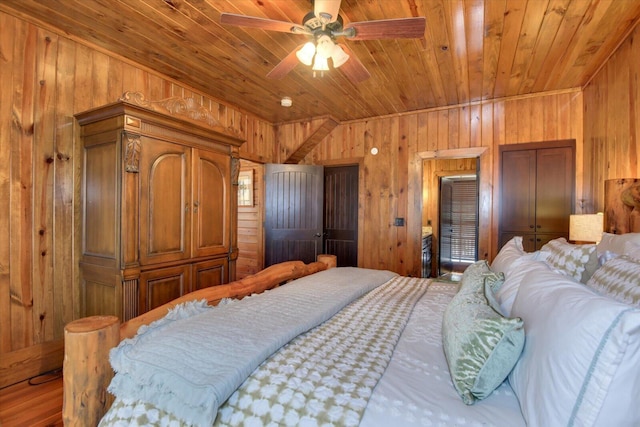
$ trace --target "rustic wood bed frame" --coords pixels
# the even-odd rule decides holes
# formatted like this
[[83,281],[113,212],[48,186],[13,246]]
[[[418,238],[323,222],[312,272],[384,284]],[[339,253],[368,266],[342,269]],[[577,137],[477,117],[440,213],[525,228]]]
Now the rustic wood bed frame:
[[334,255],[318,255],[318,261],[307,264],[300,261],[289,261],[271,266],[253,275],[231,283],[207,288],[190,293],[121,324],[117,316],[94,316],[78,319],[66,325],[64,336],[63,389],[64,393],[62,415],[65,426],[96,426],[114,401],[113,397],[107,392],[107,388],[114,374],[109,361],[109,351],[123,340],[134,336],[139,328],[165,316],[169,310],[177,305],[189,301],[206,299],[210,305],[215,305],[225,298],[240,298],[274,288],[289,281],[337,266]]

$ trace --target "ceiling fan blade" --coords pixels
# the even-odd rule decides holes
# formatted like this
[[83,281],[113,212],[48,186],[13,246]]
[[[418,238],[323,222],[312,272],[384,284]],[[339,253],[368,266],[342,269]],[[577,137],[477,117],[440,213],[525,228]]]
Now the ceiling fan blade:
[[220,22],[223,24],[247,27],[257,28],[265,30],[293,33],[307,33],[310,31],[303,26],[289,22],[256,17],[227,13],[222,13],[220,17]]
[[296,55],[297,51],[305,45],[303,43],[296,48],[292,51],[271,70],[266,76],[267,78],[276,79],[280,79],[282,78],[295,68],[299,61]]
[[412,18],[404,18],[380,20],[356,22],[346,25],[344,31],[347,32],[351,29],[355,30],[355,36],[346,36],[351,40],[368,40],[381,39],[404,38],[420,38],[424,36],[426,25],[426,21],[425,17],[416,17]]
[[350,58],[343,65],[339,67],[350,81],[355,84],[359,83],[367,79],[371,76],[367,69],[360,61],[351,49],[349,49],[345,44],[339,43],[340,46]]
[[316,17],[320,17],[321,12],[332,16],[328,22],[332,22],[336,20],[338,16],[341,2],[341,0],[314,0],[314,13]]

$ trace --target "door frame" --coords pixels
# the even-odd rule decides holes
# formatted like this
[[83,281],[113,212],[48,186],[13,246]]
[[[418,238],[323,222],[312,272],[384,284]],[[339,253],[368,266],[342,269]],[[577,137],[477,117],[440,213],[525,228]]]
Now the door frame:
[[[482,189],[490,187],[491,179],[488,171],[492,170],[490,156],[486,155],[490,147],[470,147],[470,148],[424,151],[416,153],[414,158],[416,162],[416,172],[418,172],[418,182],[416,186],[417,193],[416,198],[419,198],[419,215],[415,224],[408,232],[416,236],[415,241],[421,243],[421,232],[424,200],[423,195],[424,191],[423,184],[424,180],[423,161],[438,159],[443,160],[447,159],[476,158],[478,167],[482,171],[487,171],[484,173],[480,173],[478,181],[479,202],[478,213],[478,242],[477,255],[478,259],[486,259],[489,255],[489,247],[484,248],[480,246],[482,242],[487,241],[491,247],[490,228],[492,216],[492,212],[486,208],[491,205],[490,200],[493,194],[483,196]],[[416,265],[421,265],[421,250],[417,250],[414,256]],[[489,201],[483,200],[488,197]]]

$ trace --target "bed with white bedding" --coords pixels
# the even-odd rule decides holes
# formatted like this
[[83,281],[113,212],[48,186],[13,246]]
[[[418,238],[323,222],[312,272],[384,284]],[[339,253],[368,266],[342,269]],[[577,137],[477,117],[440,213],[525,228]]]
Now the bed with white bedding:
[[[124,341],[110,354],[116,375],[110,387],[117,399],[101,421],[101,425],[271,425],[460,426],[640,425],[640,411],[634,401],[640,394],[640,264],[629,253],[617,253],[597,266],[596,245],[571,245],[560,240],[533,254],[525,254],[517,237],[503,248],[491,266],[482,260],[467,269],[460,284],[402,277],[389,272],[354,268],[334,268],[303,277],[270,291],[236,301],[226,301],[213,308],[198,302],[181,304],[168,317],[142,329],[134,339]],[[619,279],[609,279],[612,268],[632,285],[620,289]]]

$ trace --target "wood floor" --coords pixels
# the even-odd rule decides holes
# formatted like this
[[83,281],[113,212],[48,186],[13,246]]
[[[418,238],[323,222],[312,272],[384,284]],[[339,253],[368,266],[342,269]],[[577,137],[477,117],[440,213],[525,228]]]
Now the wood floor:
[[0,389],[0,427],[32,427],[63,426],[61,413],[63,397],[63,384],[61,372],[57,372],[37,377],[11,386]]

